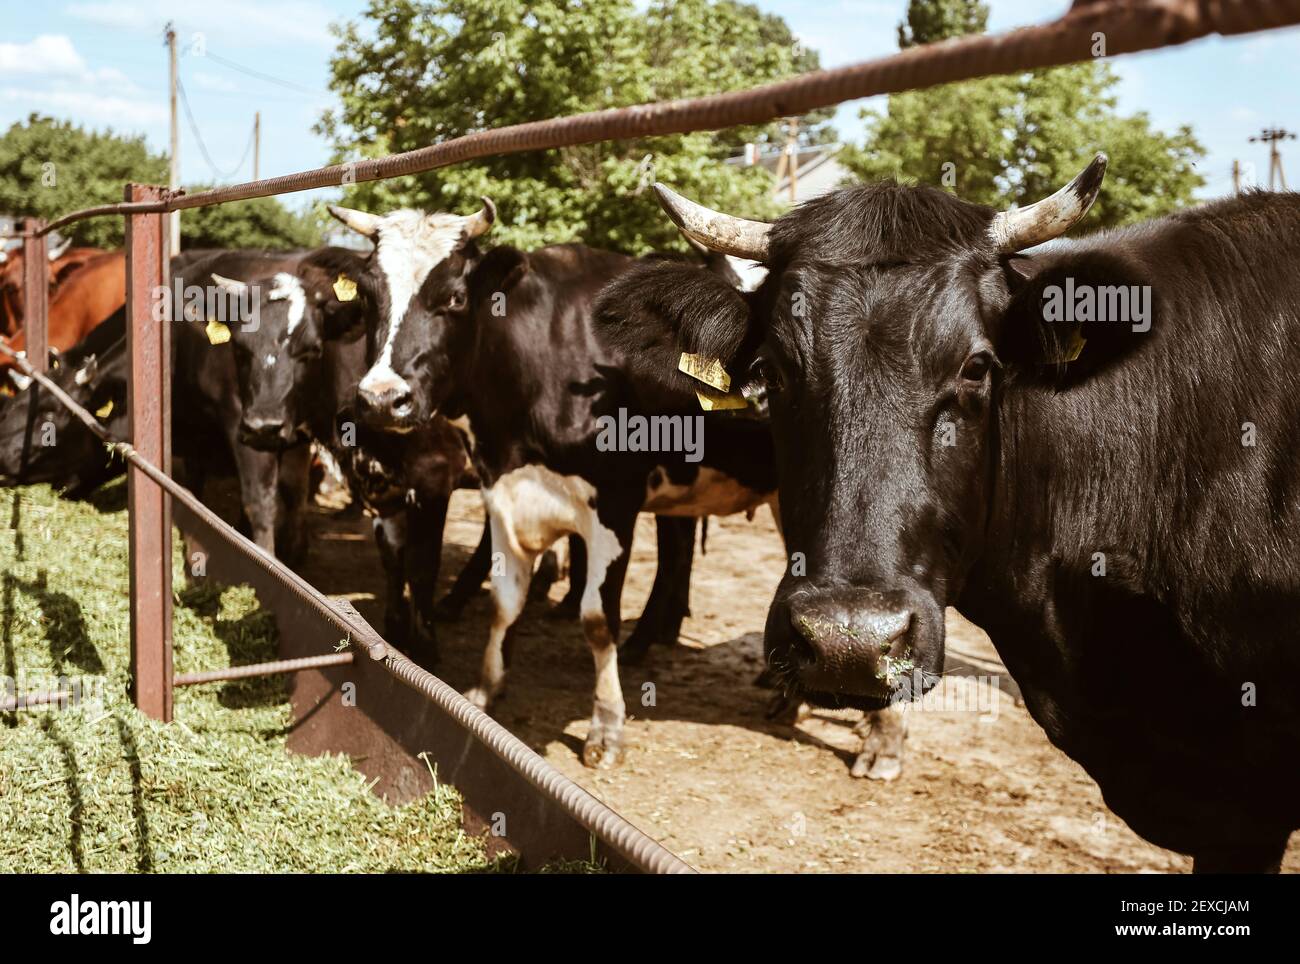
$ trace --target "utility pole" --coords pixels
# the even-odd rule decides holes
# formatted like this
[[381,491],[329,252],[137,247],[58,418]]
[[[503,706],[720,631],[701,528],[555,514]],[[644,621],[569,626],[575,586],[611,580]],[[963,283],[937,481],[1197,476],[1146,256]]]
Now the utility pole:
[[[179,132],[177,106],[178,69],[175,28],[169,21],[165,29],[165,39],[169,52],[170,139],[169,188],[174,191],[180,186],[179,151]],[[170,257],[180,252],[180,211],[172,211],[169,218]]]
[[252,178],[255,181],[259,179],[260,141],[260,110],[255,113],[253,137],[253,155]]
[[1277,181],[1283,190],[1287,190],[1280,153],[1277,146],[1280,141],[1289,139],[1294,140],[1297,135],[1282,128],[1264,128],[1260,134],[1249,138],[1251,143],[1269,143],[1270,156],[1269,169],[1269,191],[1275,190],[1275,170]]
[[1232,173],[1234,196],[1240,196],[1240,161],[1234,158],[1232,166]]

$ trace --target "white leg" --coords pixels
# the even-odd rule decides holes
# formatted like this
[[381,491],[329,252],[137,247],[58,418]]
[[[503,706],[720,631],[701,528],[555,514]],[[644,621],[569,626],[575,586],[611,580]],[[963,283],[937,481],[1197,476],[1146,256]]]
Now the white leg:
[[465,693],[466,698],[482,709],[486,709],[499,695],[504,685],[506,672],[504,653],[506,636],[524,608],[536,554],[520,547],[518,542],[507,530],[507,523],[494,514],[490,518],[492,550],[491,589],[494,605],[494,614],[487,645],[484,653],[479,685]]
[[616,631],[611,631],[604,604],[604,597],[611,592],[620,597],[626,567],[625,548],[614,533],[600,523],[593,510],[587,532],[583,533],[588,549],[587,579],[581,603],[581,617],[585,636],[592,652],[595,671],[594,705],[588,735],[583,747],[583,763],[590,767],[611,768],[621,761],[624,745],[625,708],[618,668]]

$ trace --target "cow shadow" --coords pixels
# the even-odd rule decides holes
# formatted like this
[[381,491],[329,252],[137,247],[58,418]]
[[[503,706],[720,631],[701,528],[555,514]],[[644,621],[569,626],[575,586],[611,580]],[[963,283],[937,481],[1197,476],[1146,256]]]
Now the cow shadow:
[[55,675],[62,675],[68,671],[69,664],[85,673],[102,674],[106,666],[89,636],[80,603],[70,595],[49,588],[47,572],[41,568],[34,580],[25,580],[6,572],[0,590],[4,611],[4,634],[6,662],[11,665],[14,661],[11,636],[12,630],[14,592],[20,592],[35,600],[41,611],[43,631],[49,648],[52,669]]
[[[128,505],[128,486],[125,476],[120,476],[101,485],[85,495],[74,499],[89,505],[102,514],[109,514],[124,511]],[[73,498],[68,495],[64,498]]]
[[[276,631],[273,613],[261,607],[236,619],[222,618],[220,614],[222,593],[227,587],[211,580],[189,582],[177,595],[177,602],[211,625],[214,634],[226,650],[225,666],[234,667],[276,659]],[[216,698],[222,707],[235,710],[262,707],[283,702],[287,695],[287,682],[283,676],[274,675],[199,685],[220,687]],[[268,636],[273,642],[267,646]]]
[[[648,721],[673,721],[740,728],[816,747],[834,755],[850,768],[857,754],[768,715],[777,692],[755,684],[764,666],[762,631],[752,631],[721,642],[701,645],[685,636],[676,645],[652,647],[642,664],[620,663],[619,674],[629,719]],[[580,758],[583,739],[566,731],[572,723],[589,719],[592,709],[594,669],[591,653],[576,619],[558,618],[549,600],[531,600],[515,626],[506,693],[490,710],[492,717],[536,749],[558,742]],[[463,619],[441,635],[442,659],[433,672],[461,692],[478,682],[479,665],[492,614],[491,598],[486,595],[467,606]],[[814,712],[819,719],[850,732],[858,720]],[[626,639],[638,624],[633,618],[623,622],[619,639]]]

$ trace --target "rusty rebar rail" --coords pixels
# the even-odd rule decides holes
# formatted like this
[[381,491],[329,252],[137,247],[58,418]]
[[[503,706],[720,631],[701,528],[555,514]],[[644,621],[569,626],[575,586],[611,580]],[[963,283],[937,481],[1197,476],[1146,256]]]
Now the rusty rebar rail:
[[177,193],[160,202],[106,205],[70,213],[44,226],[45,233],[85,218],[105,214],[156,213],[421,173],[456,163],[510,153],[557,148],[607,140],[630,139],[753,124],[806,113],[854,99],[1093,59],[1100,39],[1107,57],[1181,44],[1214,34],[1237,34],[1300,24],[1300,0],[1077,0],[1067,14],[1053,22],[996,35],[977,35],[908,49],[892,55],[836,69],[819,71],[742,91],[596,111],[476,132],[407,152],[341,164],[189,194]]
[[[22,371],[48,391],[103,442],[219,532],[227,541],[319,612],[342,631],[350,643],[376,660],[383,660],[386,669],[399,680],[417,690],[459,722],[472,735],[543,794],[555,801],[584,827],[632,865],[654,873],[694,873],[693,868],[543,760],[523,742],[440,679],[427,672],[385,642],[364,620],[356,620],[291,570],[225,523],[192,493],[140,455],[130,444],[114,439],[93,416],[50,379],[30,366],[25,358],[0,343],[0,353],[10,356]],[[234,678],[240,667],[175,678],[174,685],[209,681],[216,678]],[[345,662],[335,653],[310,658],[321,665]],[[266,664],[248,669],[265,670]]]

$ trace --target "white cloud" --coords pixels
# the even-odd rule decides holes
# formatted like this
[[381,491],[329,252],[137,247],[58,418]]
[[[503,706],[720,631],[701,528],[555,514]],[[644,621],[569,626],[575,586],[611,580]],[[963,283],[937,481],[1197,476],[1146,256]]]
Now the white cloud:
[[0,76],[26,75],[49,76],[60,76],[79,79],[86,73],[86,65],[68,36],[62,35],[44,34],[27,43],[0,43]]
[[134,129],[167,124],[169,115],[167,105],[123,96],[96,94],[78,91],[5,87],[0,89],[0,101],[21,106],[25,113],[30,111],[64,117],[70,117],[95,127],[107,126]]
[[334,41],[327,28],[334,16],[328,8],[313,0],[231,0],[217,4],[207,0],[114,0],[110,2],[77,2],[69,5],[66,12],[71,17],[101,26],[144,33],[160,34],[167,21],[174,21],[181,44],[189,44],[196,33],[203,34],[207,42],[227,41],[243,47],[304,43],[332,49]]
[[30,41],[17,43],[0,43],[0,104],[17,106],[22,113],[35,112],[70,117],[93,126],[126,127],[136,129],[167,122],[167,111],[155,96],[147,96],[119,69],[112,67],[91,67],[67,35],[41,35]]

